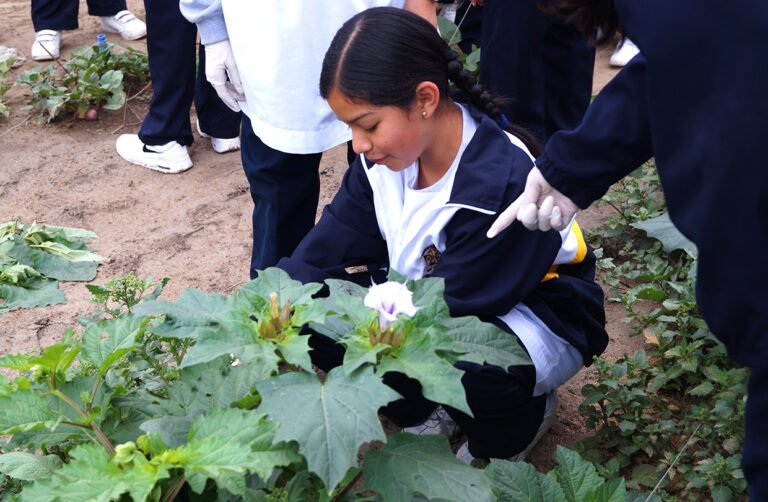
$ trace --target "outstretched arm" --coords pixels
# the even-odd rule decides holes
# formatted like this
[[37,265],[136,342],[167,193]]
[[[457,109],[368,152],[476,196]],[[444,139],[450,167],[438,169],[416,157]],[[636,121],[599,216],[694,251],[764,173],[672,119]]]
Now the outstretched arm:
[[545,150],[528,177],[524,191],[495,221],[488,232],[488,238],[493,237],[516,220],[521,221],[527,228],[545,230],[552,228],[560,230],[566,226],[579,208],[585,208],[605,193],[611,185],[625,176],[653,155],[649,123],[644,56],[640,54],[629,63],[602,91],[588,109],[582,122],[575,130],[558,132],[546,143]]

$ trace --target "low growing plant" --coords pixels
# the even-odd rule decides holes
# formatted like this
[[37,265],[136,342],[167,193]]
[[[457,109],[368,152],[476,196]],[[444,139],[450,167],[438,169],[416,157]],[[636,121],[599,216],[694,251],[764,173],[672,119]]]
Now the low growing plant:
[[126,97],[126,85],[139,85],[148,79],[148,64],[146,54],[127,47],[118,51],[111,43],[102,48],[95,44],[89,47],[75,49],[73,57],[57,66],[52,64],[44,68],[38,65],[31,70],[23,73],[17,78],[17,85],[31,89],[32,93],[28,100],[29,104],[38,114],[38,119],[50,122],[65,113],[74,113],[76,118],[94,120],[98,117],[98,109],[117,110],[125,105]]
[[677,500],[735,500],[745,495],[746,485],[740,467],[747,370],[736,366],[728,357],[723,346],[708,329],[698,310],[695,297],[696,248],[676,230],[663,210],[656,173],[648,165],[638,172],[639,177],[628,179],[603,199],[617,211],[604,228],[597,230],[597,243],[602,244],[600,264],[604,283],[614,290],[613,299],[627,307],[630,332],[644,335],[647,349],[620,358],[614,363],[596,359],[597,383],[587,385],[581,390],[586,399],[579,410],[596,433],[578,446],[589,458],[598,462],[608,458],[617,463],[634,487],[657,488],[665,497]]
[[102,257],[94,253],[87,245],[96,235],[92,232],[83,229],[36,224],[24,225],[14,221],[0,224],[0,313],[17,308],[29,308],[66,302],[65,294],[58,288],[58,281],[88,281],[93,280]]

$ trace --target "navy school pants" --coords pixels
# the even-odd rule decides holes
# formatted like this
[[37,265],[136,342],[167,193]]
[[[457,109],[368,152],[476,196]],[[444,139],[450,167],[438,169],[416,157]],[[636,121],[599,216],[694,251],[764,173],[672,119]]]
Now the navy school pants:
[[748,484],[748,489],[751,502],[768,502],[768,368],[751,368],[752,372],[749,381],[745,417],[745,440],[743,456],[743,468]]
[[[266,145],[254,132],[247,116],[242,115],[241,150],[242,163],[248,182],[254,206],[252,217],[252,253],[250,267],[250,278],[255,279],[257,271],[276,265],[280,258],[290,256],[304,237],[314,226],[319,198],[320,185],[319,168],[322,153],[296,154],[281,152]],[[347,160],[350,164],[355,157],[350,140],[347,144]]]
[[266,145],[253,131],[250,120],[244,115],[242,120],[241,149],[242,164],[248,181],[254,206],[252,217],[253,242],[250,269],[250,277],[255,279],[257,270],[261,270],[275,265],[280,258],[290,255],[298,244],[314,225],[319,197],[320,179],[318,170],[322,153],[306,154],[294,154],[278,151]]
[[482,55],[480,65],[480,81],[496,95],[509,101],[503,107],[509,120],[529,130],[543,143],[559,129],[570,130],[578,125],[591,99],[595,50],[577,30],[560,17],[542,13],[542,0],[487,0],[483,7],[481,34]]
[[240,134],[240,112],[234,112],[222,102],[213,88],[207,81],[204,74],[204,48],[200,46],[200,65],[196,65],[197,31],[195,24],[188,22],[181,14],[178,2],[163,0],[145,0],[147,32],[147,46],[153,93],[148,113],[143,122],[139,134],[140,139],[147,145],[161,145],[174,140],[185,146],[192,145],[193,139],[189,116],[190,108],[194,98],[197,115],[204,133],[217,138],[234,138]]
[[[79,0],[31,0],[31,15],[35,31],[46,30],[73,30],[78,28]],[[87,0],[88,13],[93,16],[112,16],[123,10],[127,10],[125,0]]]
[[[533,439],[543,419],[547,395],[532,397],[536,376],[534,366],[513,366],[506,370],[500,367],[459,361],[455,366],[465,372],[462,381],[474,418],[447,406],[445,408],[467,437],[470,453],[476,458],[507,458],[524,450]],[[420,383],[401,373],[391,372],[384,375],[383,381],[403,396],[400,400],[394,401],[381,408],[379,412],[401,427],[415,426],[427,419],[437,405],[423,397]],[[322,334],[310,334],[311,359],[314,364],[326,372],[342,363],[344,351],[342,346]]]

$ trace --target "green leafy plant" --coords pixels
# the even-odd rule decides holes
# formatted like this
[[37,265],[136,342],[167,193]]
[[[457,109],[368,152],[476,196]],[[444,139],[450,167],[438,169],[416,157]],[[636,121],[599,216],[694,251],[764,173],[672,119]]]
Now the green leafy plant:
[[595,244],[603,246],[598,252],[604,283],[612,288],[614,300],[622,303],[627,309],[631,333],[643,334],[647,349],[620,358],[614,363],[596,359],[597,383],[587,385],[581,390],[586,398],[579,411],[596,433],[579,445],[579,449],[598,463],[610,457],[628,478],[628,486],[654,488],[665,496],[683,500],[731,500],[744,495],[747,486],[739,469],[747,372],[729,360],[723,347],[709,331],[698,311],[695,296],[696,249],[672,224],[664,211],[657,175],[649,163],[611,191],[604,199],[616,212],[596,234]]
[[[465,403],[463,388],[449,381],[440,368],[459,358],[503,364],[531,363],[525,354],[507,344],[508,334],[472,318],[450,318],[444,301],[442,279],[407,281],[401,276],[384,288],[398,293],[396,300],[375,286],[367,290],[343,281],[329,281],[329,298],[315,298],[321,284],[300,284],[278,269],[268,269],[230,297],[187,289],[175,303],[158,300],[167,280],[156,283],[130,275],[90,288],[97,311],[81,318],[82,332],[69,328],[60,342],[44,348],[41,353],[0,357],[0,366],[18,372],[14,379],[0,378],[0,433],[10,436],[0,455],[0,472],[6,476],[0,492],[7,500],[122,500],[128,497],[135,501],[205,500],[322,501],[429,500],[465,501],[524,500],[536,501],[623,500],[629,496],[622,479],[604,480],[618,470],[600,469],[566,449],[558,450],[556,470],[545,476],[526,464],[494,460],[484,471],[464,464],[455,457],[445,436],[385,435],[377,410],[400,396],[381,381],[384,371],[401,371],[421,360],[443,377],[409,371],[440,403]],[[311,367],[304,331],[308,325],[346,345],[349,354],[341,366],[321,375]],[[699,468],[722,475],[723,467],[718,464]],[[461,394],[461,399],[446,395],[439,387]]]
[[75,49],[73,57],[59,66],[49,65],[44,68],[38,65],[32,70],[23,73],[17,78],[16,85],[31,89],[32,93],[28,100],[30,105],[38,114],[38,118],[49,122],[66,112],[73,112],[78,119],[96,120],[99,108],[114,110],[124,107],[126,99],[125,85],[139,85],[148,79],[148,66],[146,54],[128,47],[118,52],[112,44],[107,44],[105,48],[100,49],[98,45]]
[[16,308],[28,308],[66,302],[64,294],[58,287],[58,281],[90,281],[95,277],[97,268],[102,258],[85,245],[97,236],[92,232],[81,229],[38,224],[23,225],[15,221],[0,224],[0,313]]
[[7,118],[9,117],[10,112],[7,106],[3,101],[3,97],[12,86],[12,84],[8,83],[8,75],[15,61],[15,58],[9,58],[0,62],[0,115]]
[[438,28],[443,39],[447,44],[458,52],[460,60],[465,68],[477,77],[479,72],[479,68],[481,53],[481,49],[473,44],[471,50],[468,54],[461,50],[458,44],[462,41],[460,26],[442,16],[438,16]]

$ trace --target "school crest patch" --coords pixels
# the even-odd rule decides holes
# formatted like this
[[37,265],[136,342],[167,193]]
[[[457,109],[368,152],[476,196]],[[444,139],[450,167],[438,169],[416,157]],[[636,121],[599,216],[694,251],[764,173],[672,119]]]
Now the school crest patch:
[[421,256],[424,261],[425,267],[424,275],[428,275],[431,274],[435,266],[440,262],[441,254],[438,250],[434,244],[432,244],[424,249]]

